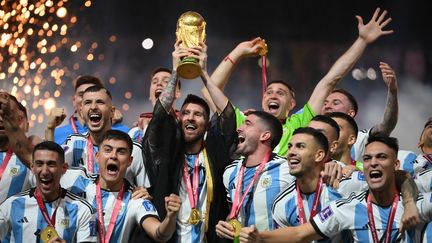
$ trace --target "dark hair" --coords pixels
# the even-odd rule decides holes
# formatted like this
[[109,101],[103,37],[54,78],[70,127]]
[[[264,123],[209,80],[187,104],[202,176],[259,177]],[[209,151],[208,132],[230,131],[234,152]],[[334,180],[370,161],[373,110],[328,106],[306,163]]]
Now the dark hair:
[[339,126],[333,119],[326,115],[316,115],[312,120],[312,121],[316,121],[325,123],[331,126],[334,130],[336,136],[336,140],[340,139],[339,138],[340,129]]
[[274,149],[279,143],[283,133],[283,131],[281,123],[276,117],[266,112],[262,111],[254,111],[249,114],[250,115],[254,115],[258,117],[263,124],[265,128],[269,130],[271,134],[271,138],[270,143],[271,149]]
[[130,137],[127,133],[117,130],[107,130],[103,136],[102,142],[108,140],[118,140],[126,142],[128,146],[129,152],[131,155],[132,153],[133,147],[133,143]]
[[101,86],[90,86],[92,87],[88,87],[84,92],[85,93],[91,92],[93,93],[101,91],[105,91],[111,100],[112,100],[112,96],[110,92],[105,88]]
[[293,136],[297,134],[306,134],[311,135],[319,146],[324,150],[326,156],[329,150],[329,145],[328,141],[326,137],[323,133],[316,129],[309,127],[302,127],[304,128],[299,128],[297,129],[293,132]]
[[[166,72],[172,74],[172,70],[168,68],[162,67],[156,67],[152,72],[150,78],[152,79],[154,76],[155,75],[160,72]],[[181,88],[181,83],[179,79],[178,81],[178,86],[180,90]]]
[[273,80],[269,82],[268,82],[266,86],[266,90],[271,84],[281,84],[287,87],[289,90],[293,98],[295,98],[295,92],[292,86],[285,82],[286,81],[280,80]]
[[396,156],[399,150],[399,146],[397,138],[388,136],[381,133],[374,133],[370,135],[367,142],[365,146],[366,147],[370,144],[374,142],[380,142],[385,144],[396,152]]
[[423,129],[420,135],[420,140],[421,140],[425,130],[428,125],[432,124],[432,117],[429,117],[425,124]]
[[26,119],[28,118],[27,115],[27,109],[19,102],[15,96],[9,94],[9,96],[17,105],[18,110],[22,111],[23,112]]
[[34,161],[34,156],[36,151],[41,150],[46,150],[55,152],[58,154],[60,161],[58,162],[63,163],[65,162],[65,153],[62,147],[56,143],[51,141],[43,141],[35,146],[32,155]]
[[340,93],[346,96],[349,101],[350,102],[355,113],[354,118],[357,115],[358,111],[358,104],[356,100],[352,94],[347,91],[343,89],[336,89],[331,92],[332,93]]
[[103,81],[98,78],[90,75],[83,75],[85,76],[80,76],[76,79],[75,84],[75,91],[77,90],[79,86],[86,84],[92,84],[96,86],[104,87]]
[[209,120],[210,113],[210,109],[206,101],[200,97],[192,94],[188,94],[188,95],[185,99],[181,107],[182,110],[185,105],[190,103],[199,105],[203,107],[205,111],[205,120]]
[[347,121],[350,127],[353,131],[354,132],[354,136],[357,138],[358,131],[358,127],[357,124],[353,118],[347,114],[346,114],[342,112],[333,112],[326,115],[332,118],[339,118],[344,120]]

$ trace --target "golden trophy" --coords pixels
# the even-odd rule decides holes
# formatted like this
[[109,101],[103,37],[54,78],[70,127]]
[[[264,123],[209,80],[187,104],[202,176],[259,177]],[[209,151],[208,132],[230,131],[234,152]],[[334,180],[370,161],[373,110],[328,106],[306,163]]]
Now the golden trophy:
[[[178,42],[180,40],[182,46],[190,48],[192,47],[199,46],[199,43],[204,43],[206,39],[205,29],[206,23],[203,18],[198,12],[189,11],[182,14],[179,18],[177,22],[176,37]],[[201,68],[199,64],[199,60],[195,58],[189,57],[184,57],[181,62],[176,71],[179,77],[186,79],[193,79],[198,77],[201,73]]]

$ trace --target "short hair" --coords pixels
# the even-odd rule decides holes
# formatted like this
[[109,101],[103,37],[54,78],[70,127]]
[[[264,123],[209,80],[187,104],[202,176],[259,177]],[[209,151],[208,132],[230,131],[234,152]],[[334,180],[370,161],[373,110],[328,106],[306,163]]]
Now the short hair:
[[380,133],[374,133],[370,135],[367,142],[365,146],[366,147],[370,144],[374,142],[380,142],[385,144],[389,147],[394,150],[396,155],[397,155],[399,150],[399,146],[397,138],[393,137]]
[[16,97],[10,94],[9,95],[10,99],[14,101],[17,105],[18,110],[22,111],[26,119],[28,119],[27,113],[27,109],[21,104],[22,103],[18,101]]
[[349,102],[350,102],[355,113],[354,118],[357,115],[358,111],[358,104],[356,100],[353,95],[346,90],[342,89],[336,89],[331,92],[332,93],[340,93],[346,96]]
[[112,96],[110,92],[105,88],[101,86],[90,86],[92,87],[88,87],[84,92],[85,93],[93,93],[101,91],[107,92],[106,93],[112,101]]
[[[162,67],[156,67],[152,72],[150,78],[152,79],[154,76],[155,75],[160,72],[166,72],[172,74],[172,70],[168,68]],[[178,86],[180,90],[181,88],[181,83],[179,79],[178,81]]]
[[335,118],[339,118],[344,120],[347,121],[350,127],[353,131],[356,138],[357,138],[358,131],[358,127],[357,124],[353,118],[347,114],[342,112],[333,112],[326,115],[330,116],[328,117]]
[[103,136],[102,141],[102,142],[108,140],[118,140],[126,142],[128,146],[129,152],[131,155],[132,153],[133,148],[133,144],[132,140],[128,134],[122,131],[118,130],[107,130]]
[[429,125],[432,124],[432,117],[429,117],[425,124],[423,129],[420,135],[419,141],[420,140],[421,140],[424,133],[425,128]]
[[293,132],[293,136],[297,134],[306,134],[311,135],[319,146],[320,147],[324,150],[326,156],[329,150],[329,145],[328,141],[326,137],[323,133],[316,129],[309,127],[303,127],[297,129]]
[[254,115],[258,117],[263,123],[264,126],[269,130],[271,134],[271,138],[270,143],[271,149],[274,149],[279,143],[282,136],[283,132],[282,126],[279,120],[274,116],[264,111],[254,111],[249,114],[250,115]]
[[269,82],[268,82],[266,86],[266,90],[271,84],[281,84],[287,87],[291,94],[294,99],[295,97],[295,92],[292,86],[285,82],[286,81],[280,80],[273,80]]
[[181,107],[182,110],[184,106],[190,103],[199,105],[204,108],[205,112],[205,120],[209,120],[210,113],[210,109],[209,106],[205,100],[198,96],[192,94],[188,94],[183,103]]
[[34,147],[32,155],[34,161],[34,156],[36,151],[41,150],[46,150],[55,152],[58,154],[60,161],[58,162],[63,163],[65,162],[65,153],[62,147],[56,143],[52,141],[44,141],[38,144]]
[[92,84],[96,86],[104,87],[104,85],[101,79],[98,78],[90,75],[83,75],[85,76],[80,76],[76,79],[74,89],[77,90],[79,86],[86,84]]
[[339,138],[340,128],[339,126],[333,119],[326,115],[316,115],[312,120],[312,121],[316,121],[325,123],[329,125],[333,128],[334,128],[336,135],[336,140],[340,139]]

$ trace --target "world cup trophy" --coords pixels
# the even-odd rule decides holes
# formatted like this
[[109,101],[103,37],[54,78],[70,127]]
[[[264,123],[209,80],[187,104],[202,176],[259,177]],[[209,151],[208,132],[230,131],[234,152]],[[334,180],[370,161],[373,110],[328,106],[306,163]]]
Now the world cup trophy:
[[[189,11],[182,14],[179,18],[177,22],[176,37],[177,41],[181,40],[181,45],[189,48],[199,46],[199,43],[204,43],[206,39],[205,29],[206,23],[202,16],[198,13],[193,11]],[[201,73],[201,68],[199,64],[199,60],[195,58],[189,57],[184,57],[177,68],[177,74],[181,77],[185,79],[193,79],[198,77]]]

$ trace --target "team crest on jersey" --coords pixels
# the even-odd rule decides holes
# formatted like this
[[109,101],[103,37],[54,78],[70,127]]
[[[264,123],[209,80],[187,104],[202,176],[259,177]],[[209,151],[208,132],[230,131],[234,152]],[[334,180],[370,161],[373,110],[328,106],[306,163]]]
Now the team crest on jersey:
[[67,218],[65,218],[60,221],[60,225],[64,228],[68,228],[69,226],[69,219]]
[[333,212],[329,206],[328,206],[325,208],[320,212],[318,214],[321,221],[321,222],[325,223],[324,222],[333,215]]
[[271,176],[269,175],[265,176],[264,176],[261,181],[261,187],[265,188],[269,188],[271,186],[272,182]]
[[9,171],[9,175],[11,176],[15,176],[18,175],[20,168],[20,166],[18,165],[11,167]]
[[150,201],[146,200],[144,200],[143,203],[143,205],[146,211],[156,211],[155,207],[154,206]]
[[363,172],[359,172],[358,175],[358,180],[361,181],[365,181],[365,176]]
[[119,211],[119,214],[123,214],[124,213],[126,209],[126,205],[125,202],[122,202],[121,207]]

